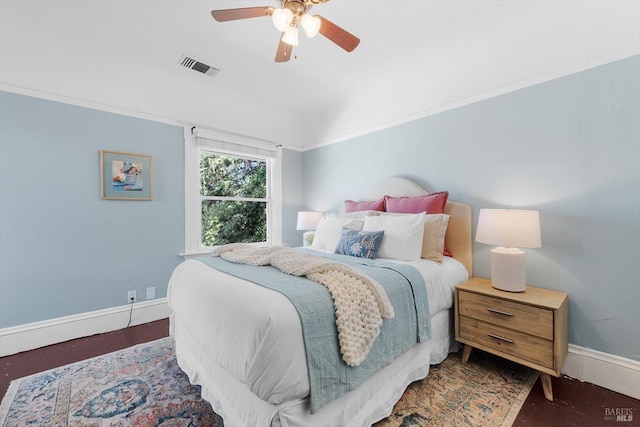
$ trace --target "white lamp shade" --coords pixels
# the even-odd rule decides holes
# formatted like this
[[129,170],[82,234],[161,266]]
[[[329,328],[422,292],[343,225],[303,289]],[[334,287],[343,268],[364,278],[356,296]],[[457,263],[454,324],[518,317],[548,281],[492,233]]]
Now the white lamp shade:
[[272,20],[275,26],[279,31],[284,32],[288,29],[293,18],[293,14],[291,10],[283,8],[276,8],[272,13]]
[[323,216],[323,212],[306,211],[302,211],[298,213],[296,230],[316,230],[319,223]]
[[310,39],[317,35],[320,29],[321,25],[321,21],[318,17],[309,15],[310,14],[305,14],[301,17],[300,22],[306,34]]
[[298,28],[296,27],[289,27],[284,33],[281,40],[285,43],[291,46],[298,46]]
[[493,287],[504,291],[515,292],[522,292],[526,291],[525,254],[519,247],[532,248],[541,247],[541,240],[539,211],[530,210],[492,209],[480,209],[476,237],[477,242],[498,246],[491,251],[491,277]]
[[481,209],[479,215],[478,223],[475,240],[478,242],[497,246],[519,248],[537,248],[541,247],[541,238],[539,212],[534,210],[490,209]]

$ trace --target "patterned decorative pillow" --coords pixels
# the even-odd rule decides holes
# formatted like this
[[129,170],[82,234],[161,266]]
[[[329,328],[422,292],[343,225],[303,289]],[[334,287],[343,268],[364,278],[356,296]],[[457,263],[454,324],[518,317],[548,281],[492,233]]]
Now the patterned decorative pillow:
[[336,248],[335,253],[357,257],[372,259],[376,257],[376,254],[382,240],[385,231],[362,232],[344,227],[342,230],[341,238]]

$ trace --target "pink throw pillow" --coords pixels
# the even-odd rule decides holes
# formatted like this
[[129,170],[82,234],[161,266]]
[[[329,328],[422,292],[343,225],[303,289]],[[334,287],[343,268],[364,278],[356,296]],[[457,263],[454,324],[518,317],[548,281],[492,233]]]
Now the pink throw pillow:
[[442,191],[428,194],[423,196],[413,197],[395,197],[385,196],[385,208],[387,212],[402,213],[419,213],[424,212],[427,214],[440,214],[444,212],[444,208],[448,198],[448,191]]
[[358,202],[349,200],[345,200],[345,213],[360,211],[368,210],[381,211],[385,211],[385,199],[384,198],[374,201],[366,201]]

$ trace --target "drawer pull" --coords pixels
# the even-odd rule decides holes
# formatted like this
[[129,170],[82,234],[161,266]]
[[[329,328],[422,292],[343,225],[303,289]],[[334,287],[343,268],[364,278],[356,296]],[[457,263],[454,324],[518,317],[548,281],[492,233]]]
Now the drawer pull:
[[498,314],[506,316],[508,316],[512,317],[513,315],[514,314],[510,313],[494,309],[490,308],[487,308],[487,312],[488,311],[492,313]]
[[489,336],[496,339],[510,343],[513,343],[514,341],[510,339],[494,334],[490,333],[488,333]]

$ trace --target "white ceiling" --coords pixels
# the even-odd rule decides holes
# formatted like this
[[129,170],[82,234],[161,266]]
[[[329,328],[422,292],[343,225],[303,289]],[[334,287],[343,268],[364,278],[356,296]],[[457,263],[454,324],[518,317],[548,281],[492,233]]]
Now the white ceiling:
[[[221,23],[212,20],[210,10],[276,4],[276,0],[156,0],[0,0],[0,88],[175,123],[191,124],[279,143],[298,150],[334,142],[483,98],[640,53],[640,0],[547,0],[466,1],[334,0],[312,9],[363,40],[351,54],[319,35],[312,40],[301,34],[299,47],[293,50],[298,57],[286,63],[273,62],[279,35],[268,17]],[[213,78],[177,65],[182,53],[223,71]]]

